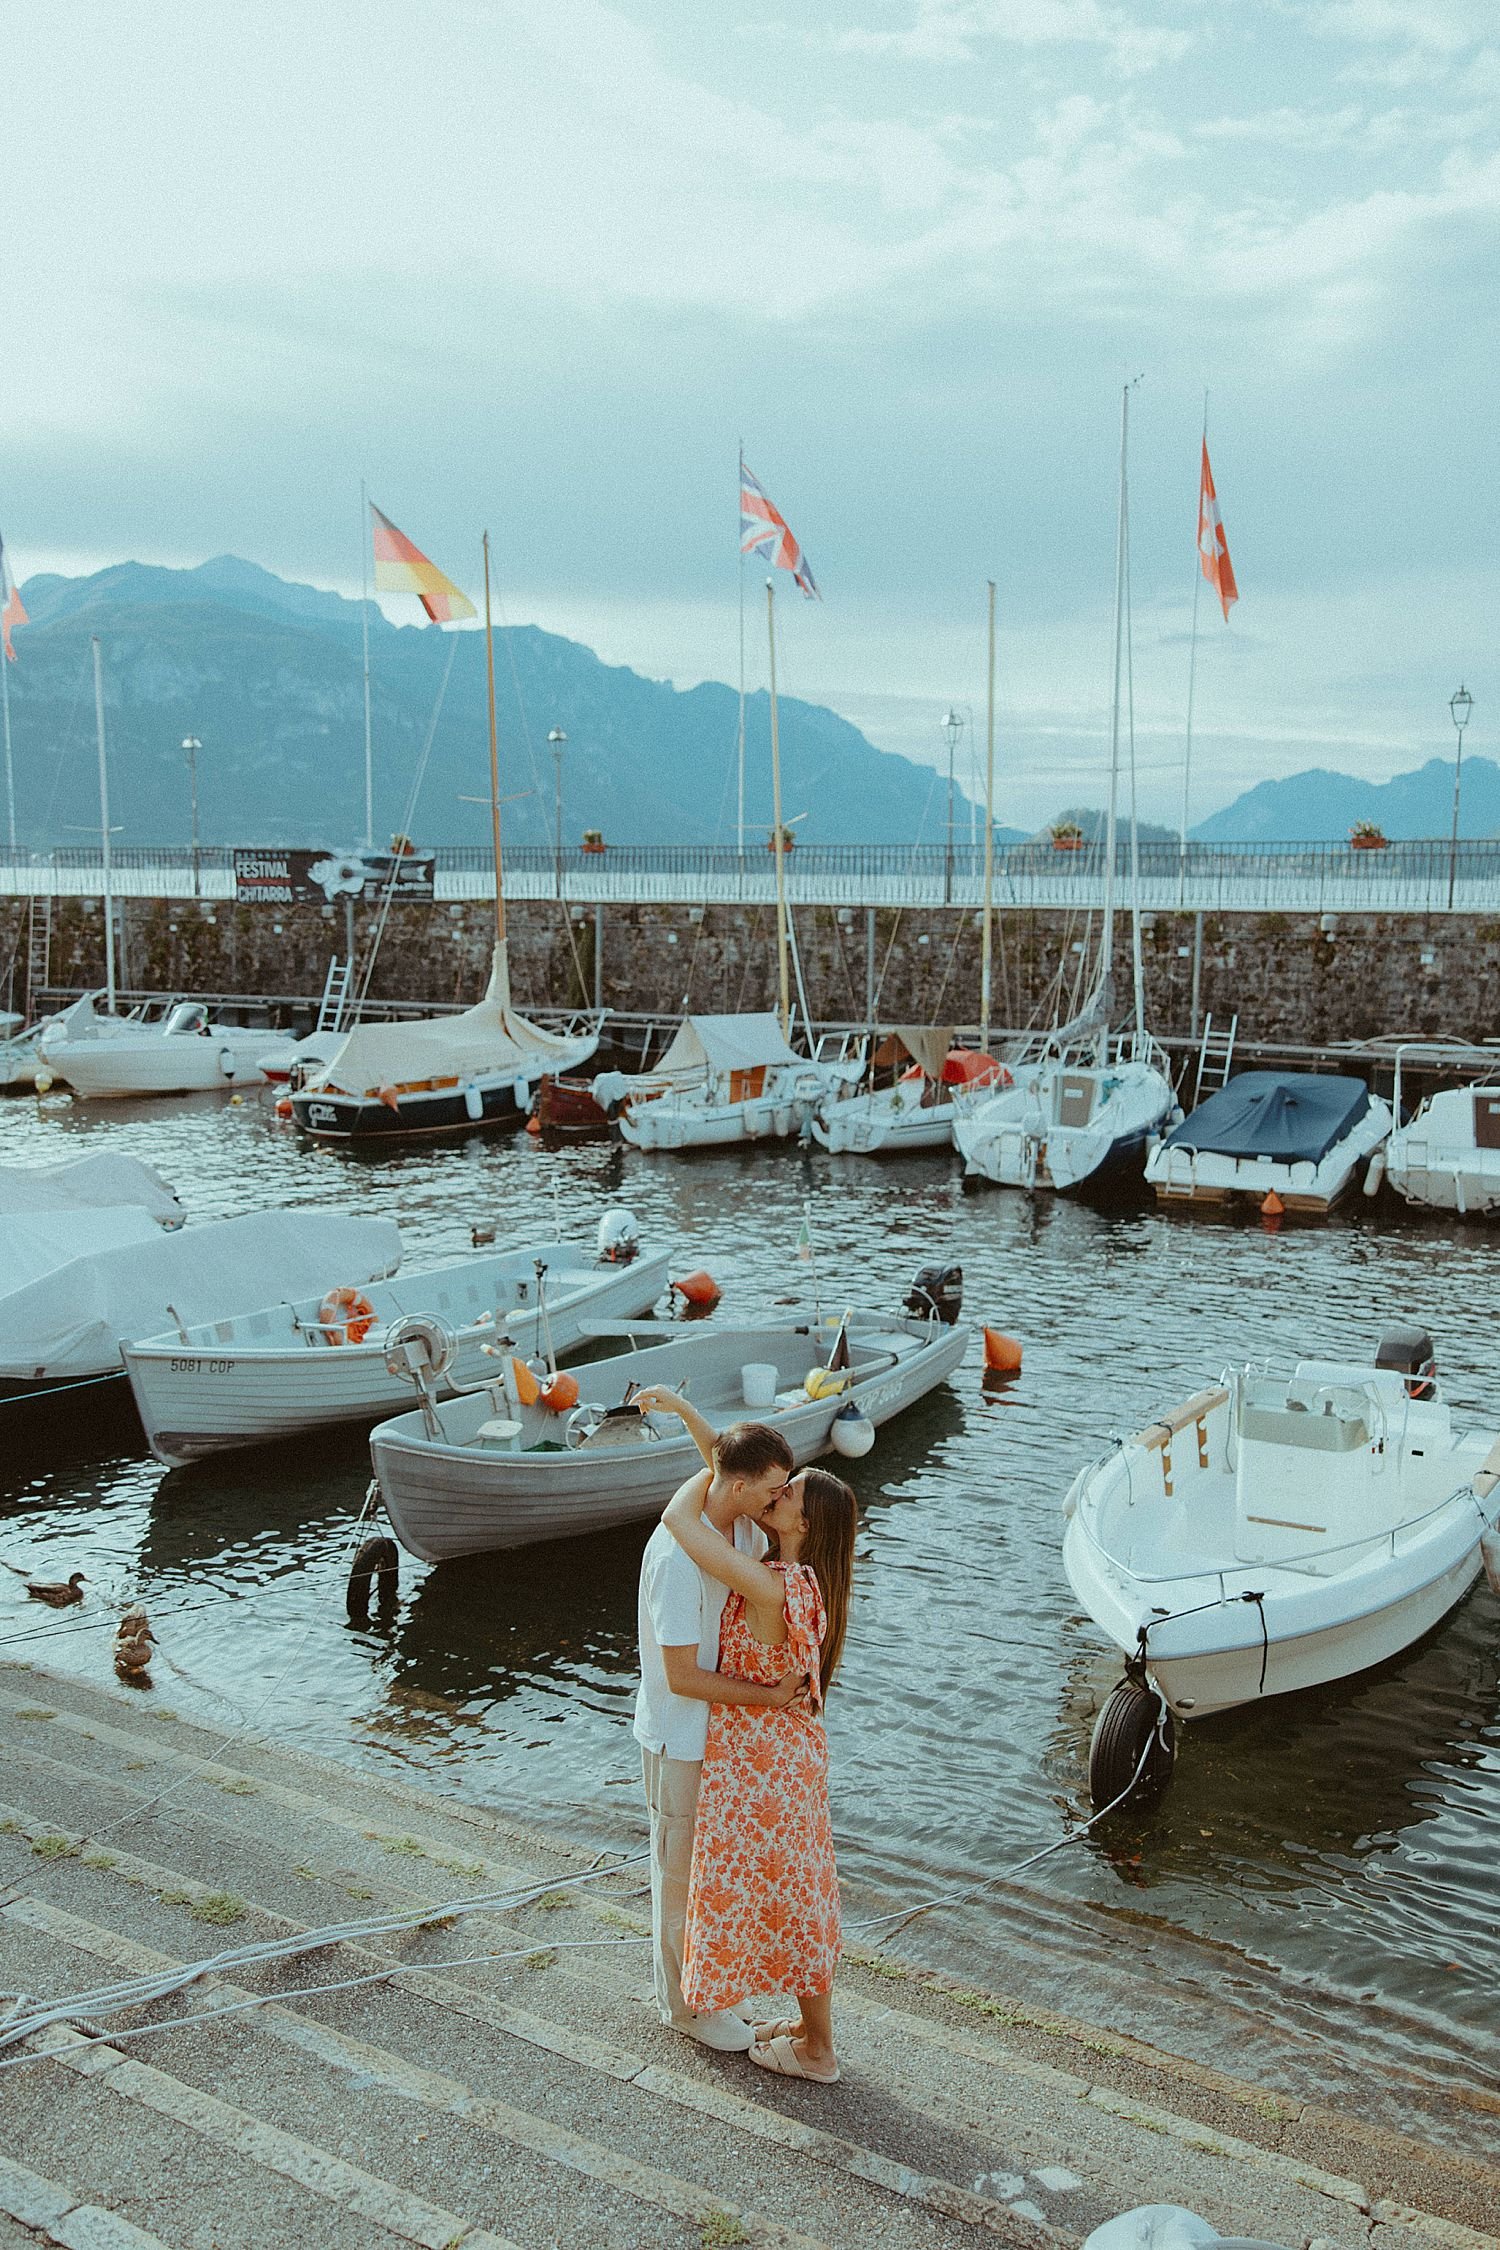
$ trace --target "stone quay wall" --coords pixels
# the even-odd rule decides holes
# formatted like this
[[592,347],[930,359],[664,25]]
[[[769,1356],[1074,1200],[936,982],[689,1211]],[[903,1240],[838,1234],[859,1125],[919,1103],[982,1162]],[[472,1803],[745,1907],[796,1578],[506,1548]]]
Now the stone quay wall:
[[[1313,1046],[1396,1033],[1481,1040],[1500,1033],[1500,922],[1447,916],[1156,914],[1145,919],[1143,946],[1148,1022],[1163,1037],[1193,1037],[1205,1013],[1238,1017],[1241,1041]],[[508,913],[513,991],[521,1005],[588,1006],[661,1017],[773,1007],[777,998],[774,909],[637,905],[567,911],[551,902],[519,902]],[[872,988],[881,1021],[974,1023],[978,1012],[980,920],[970,909],[800,908],[795,921],[810,1009],[816,1021],[863,1021]],[[121,990],[316,998],[332,953],[344,951],[344,911],[129,899],[117,905]],[[468,1005],[483,991],[492,936],[492,908],[475,902],[393,908],[370,993],[373,999]],[[998,1028],[1048,1022],[1076,996],[1097,935],[1097,917],[1027,910],[996,915],[993,1018]],[[53,902],[48,981],[53,988],[103,984],[103,916],[97,899]],[[27,956],[26,903],[0,901],[0,999],[23,1005]],[[1130,987],[1130,933],[1127,919],[1117,924],[1116,977],[1122,1004]],[[358,910],[355,943],[361,952],[373,928],[373,910]]]

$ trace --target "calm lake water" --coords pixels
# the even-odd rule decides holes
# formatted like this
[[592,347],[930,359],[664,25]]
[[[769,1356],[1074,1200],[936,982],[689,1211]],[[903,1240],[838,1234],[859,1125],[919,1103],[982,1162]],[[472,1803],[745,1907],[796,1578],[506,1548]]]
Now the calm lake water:
[[[399,1219],[412,1261],[468,1248],[470,1223],[497,1221],[502,1242],[552,1230],[590,1240],[601,1208],[617,1201],[722,1283],[725,1313],[748,1318],[812,1284],[792,1252],[810,1198],[825,1305],[897,1303],[919,1263],[957,1257],[965,1271],[966,1312],[1025,1340],[1022,1374],[986,1388],[976,1345],[955,1380],[887,1431],[854,1478],[866,1507],[845,1675],[830,1710],[838,1830],[846,1872],[912,1898],[992,1874],[1062,1834],[1087,1810],[1086,1757],[1092,1718],[1120,1662],[1075,1603],[1060,1565],[1060,1501],[1080,1463],[1237,1359],[1360,1352],[1392,1321],[1431,1325],[1448,1397],[1477,1421],[1500,1427],[1500,1379],[1492,1354],[1495,1238],[1479,1228],[1416,1222],[1361,1202],[1326,1227],[1268,1235],[1258,1225],[964,1192],[955,1156],[880,1165],[784,1147],[682,1160],[600,1144],[554,1153],[496,1136],[373,1162],[308,1147],[258,1099],[80,1107],[56,1097],[0,1103],[0,1162],[44,1163],[110,1145],[147,1157],[176,1184],[196,1219],[272,1202],[337,1205]],[[128,1434],[108,1451],[64,1447],[0,1474],[0,1554],[48,1576],[85,1569],[95,1603],[138,1590],[158,1626],[160,1686],[177,1706],[227,1731],[246,1717],[274,1738],[557,1819],[627,1803],[639,1780],[632,1736],[634,1593],[642,1530],[430,1568],[404,1557],[400,1608],[388,1630],[353,1631],[343,1618],[343,1554],[369,1469],[360,1432],[165,1473]],[[1483,1584],[1442,1627],[1402,1660],[1337,1687],[1189,1729],[1166,1801],[1126,1837],[1075,1845],[1030,1878],[1050,1900],[1137,1910],[1302,1980],[1459,2029],[1470,2052],[1494,2060],[1493,1996],[1500,1979],[1500,1607]],[[6,1572],[0,1595],[2,1653],[107,1680],[108,1634],[45,1617]]]

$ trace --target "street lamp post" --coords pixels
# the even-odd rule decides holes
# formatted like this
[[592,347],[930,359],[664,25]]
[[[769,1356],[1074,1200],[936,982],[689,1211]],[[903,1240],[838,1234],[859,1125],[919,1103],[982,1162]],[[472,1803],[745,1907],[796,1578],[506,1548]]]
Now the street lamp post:
[[945,903],[951,904],[953,896],[954,853],[955,771],[956,747],[964,722],[962,715],[950,706],[942,724],[948,740],[948,783],[945,870]]
[[567,741],[566,733],[558,726],[549,731],[547,739],[555,759],[555,882],[556,896],[560,900],[562,896],[562,753]]
[[191,801],[191,842],[194,898],[201,896],[199,835],[199,811],[196,772],[196,756],[202,745],[199,739],[191,735],[182,739],[181,746],[188,759]]
[[1449,709],[1459,736],[1456,763],[1450,853],[1450,873],[1448,891],[1448,907],[1451,912],[1454,904],[1458,841],[1459,835],[1461,766],[1464,734],[1473,708],[1473,699],[1463,684],[1450,699]]

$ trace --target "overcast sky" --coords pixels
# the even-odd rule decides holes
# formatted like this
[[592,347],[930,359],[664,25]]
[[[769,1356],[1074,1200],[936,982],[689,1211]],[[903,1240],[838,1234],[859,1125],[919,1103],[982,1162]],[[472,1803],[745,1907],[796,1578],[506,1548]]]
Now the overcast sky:
[[[679,683],[737,674],[736,441],[801,537],[826,599],[784,599],[786,685],[842,709],[883,746],[936,759],[947,704],[983,709],[985,578],[1000,587],[1000,817],[1028,827],[1064,800],[1096,799],[1107,724],[1119,396],[1129,376],[1138,735],[1144,812],[1177,820],[1202,403],[1241,600],[1227,628],[1203,590],[1193,810],[1199,816],[1265,776],[1323,763],[1381,778],[1453,746],[1446,701],[1464,675],[1477,700],[1469,748],[1500,744],[1495,405],[1500,5],[1480,0],[822,0],[214,0],[53,0],[6,16],[0,106],[7,192],[0,327],[0,523],[20,576],[127,558],[191,564],[226,549],[319,584],[358,588],[359,478],[399,525],[472,589],[479,530],[491,528],[507,609]],[[751,573],[751,681],[763,676],[762,573]]]

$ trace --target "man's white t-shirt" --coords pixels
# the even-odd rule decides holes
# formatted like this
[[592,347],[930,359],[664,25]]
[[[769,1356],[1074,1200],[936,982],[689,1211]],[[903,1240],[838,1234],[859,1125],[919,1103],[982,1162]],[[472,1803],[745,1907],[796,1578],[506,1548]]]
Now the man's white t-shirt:
[[[700,1569],[662,1524],[657,1526],[646,1546],[641,1567],[638,1607],[641,1678],[634,1723],[635,1738],[647,1749],[674,1760],[701,1761],[705,1753],[709,1705],[705,1701],[679,1696],[669,1689],[661,1648],[696,1643],[700,1668],[717,1670],[721,1615],[729,1589]],[[768,1549],[767,1537],[750,1518],[741,1516],[734,1523],[734,1544],[738,1550],[759,1559]]]

